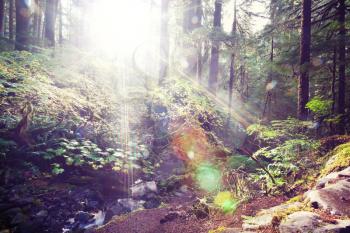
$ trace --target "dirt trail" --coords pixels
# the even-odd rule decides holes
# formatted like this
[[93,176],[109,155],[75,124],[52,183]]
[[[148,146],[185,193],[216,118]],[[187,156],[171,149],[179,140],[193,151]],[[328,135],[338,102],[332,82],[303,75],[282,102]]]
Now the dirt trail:
[[138,211],[124,216],[116,217],[106,225],[94,231],[93,233],[206,233],[210,230],[215,229],[221,226],[232,228],[240,228],[242,223],[241,218],[242,215],[255,215],[260,209],[272,207],[285,201],[285,197],[261,197],[255,199],[248,203],[241,205],[237,210],[234,215],[211,211],[208,218],[200,219],[193,214],[191,214],[192,206],[193,202],[187,202],[180,205],[178,201],[165,207],[154,209]]

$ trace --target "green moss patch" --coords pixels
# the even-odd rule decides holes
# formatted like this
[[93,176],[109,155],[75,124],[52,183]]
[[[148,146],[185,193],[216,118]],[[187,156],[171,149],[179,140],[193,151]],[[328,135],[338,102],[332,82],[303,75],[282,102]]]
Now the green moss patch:
[[332,172],[336,172],[341,170],[349,166],[350,166],[350,143],[346,143],[341,145],[340,145],[334,149],[331,153],[331,157],[330,158],[321,172],[321,177],[325,176]]

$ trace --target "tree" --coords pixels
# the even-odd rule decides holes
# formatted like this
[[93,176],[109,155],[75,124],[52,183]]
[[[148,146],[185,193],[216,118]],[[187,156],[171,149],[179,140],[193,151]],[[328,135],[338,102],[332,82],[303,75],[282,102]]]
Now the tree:
[[[346,67],[346,45],[345,40],[346,34],[345,21],[346,11],[345,0],[339,0],[338,12],[339,32],[339,66],[338,99],[338,114],[342,114],[341,115],[345,114],[345,95],[346,87],[345,89],[346,83],[345,77]],[[339,125],[338,133],[343,134],[345,131],[344,122],[343,118]]]
[[15,49],[18,50],[28,50],[29,42],[30,42],[29,37],[29,23],[31,14],[30,10],[31,4],[30,6],[30,1],[20,0],[16,0],[16,40]]
[[196,29],[202,26],[202,0],[191,0],[184,6],[183,29],[187,39],[188,38],[191,40],[185,40],[184,47],[190,52],[187,56],[187,62],[188,66],[186,67],[185,72],[192,76],[197,76],[197,79],[200,80],[202,71],[202,58],[201,54],[202,46],[202,40],[197,38],[192,37],[195,30]]
[[[211,55],[208,86],[209,90],[209,91],[216,95],[218,78],[219,66],[219,51],[220,43],[215,37],[212,42]],[[221,20],[222,4],[222,0],[216,0],[215,3],[214,17],[214,21],[213,25],[216,32],[221,30]]]
[[4,20],[5,4],[4,0],[0,0],[0,34],[1,36],[4,35]]
[[233,51],[231,54],[230,70],[229,85],[229,107],[231,110],[232,104],[233,87],[235,76],[235,59],[237,34],[237,4],[236,0],[234,0],[234,17],[232,27],[232,32],[231,32],[233,39]]
[[14,0],[9,0],[9,38],[12,42],[14,39],[14,14],[13,16],[14,10]]
[[312,0],[303,0],[302,5],[302,19],[301,28],[300,51],[300,74],[298,86],[298,118],[301,120],[306,120],[308,116],[308,111],[306,105],[309,100],[309,75],[310,57],[311,35],[311,12]]
[[58,0],[47,0],[46,4],[45,15],[45,38],[47,42],[47,46],[52,47],[56,46],[55,45],[55,33],[56,17]]
[[59,1],[59,13],[58,11],[59,15],[59,44],[62,44],[63,42],[63,8],[62,3],[63,2]]
[[160,66],[159,83],[162,84],[168,74],[169,53],[169,45],[168,24],[168,20],[169,0],[162,0],[161,3],[161,13],[160,34]]

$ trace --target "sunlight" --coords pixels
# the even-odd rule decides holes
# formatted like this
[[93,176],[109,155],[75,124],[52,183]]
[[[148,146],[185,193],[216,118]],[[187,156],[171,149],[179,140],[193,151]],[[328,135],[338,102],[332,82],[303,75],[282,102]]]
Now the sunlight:
[[154,27],[154,21],[158,14],[154,9],[154,5],[151,1],[137,0],[121,1],[123,0],[102,0],[94,3],[91,7],[90,12],[91,10],[89,21],[89,38],[94,49],[100,50],[107,53],[129,55],[139,46],[150,40],[150,38],[155,36]]

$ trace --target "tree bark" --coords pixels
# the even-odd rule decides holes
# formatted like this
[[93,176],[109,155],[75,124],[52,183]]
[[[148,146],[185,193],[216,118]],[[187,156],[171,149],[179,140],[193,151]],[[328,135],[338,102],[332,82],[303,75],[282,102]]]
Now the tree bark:
[[159,84],[163,83],[168,74],[169,58],[169,45],[168,24],[168,20],[169,0],[162,0],[161,3],[161,15],[160,36],[160,67],[159,80]]
[[298,118],[301,120],[307,120],[308,115],[308,111],[306,105],[309,100],[309,75],[310,57],[311,35],[311,10],[312,0],[303,0],[302,18],[302,22],[301,26],[302,28],[300,44],[300,74],[298,86]]
[[233,37],[233,51],[231,55],[230,69],[229,86],[229,109],[231,109],[232,105],[233,86],[235,77],[235,61],[236,45],[237,27],[237,9],[236,0],[234,2],[234,17],[232,27],[232,33],[231,33]]
[[[211,56],[208,85],[209,91],[215,95],[217,90],[218,83],[219,63],[219,49],[220,45],[219,40],[215,39],[212,41]],[[214,22],[214,29],[219,30],[221,29],[221,20],[222,2],[221,0],[217,0],[215,1]]]
[[37,37],[36,36],[38,32],[39,16],[39,1],[37,0],[34,1],[35,5],[34,9],[33,26],[33,40],[36,42]]
[[63,41],[63,8],[61,0],[59,3],[59,44],[62,45]]
[[3,36],[4,34],[4,18],[5,12],[4,14],[5,10],[5,4],[4,0],[0,0],[0,36]]
[[[346,45],[345,40],[346,34],[345,21],[346,11],[345,0],[339,0],[338,16],[339,16],[338,20],[339,24],[339,72],[338,93],[338,114],[343,115],[345,114],[345,99],[346,93],[345,95],[346,87],[345,89],[346,83],[345,77],[346,67]],[[338,133],[342,135],[345,131],[345,123],[343,118],[342,116],[342,121],[341,119],[338,129]]]
[[52,47],[56,46],[55,45],[55,30],[56,18],[57,6],[58,0],[47,0],[46,4],[45,15],[45,38],[47,42],[47,46]]
[[12,42],[14,39],[14,14],[13,16],[14,10],[14,0],[9,0],[9,38]]
[[30,3],[29,1],[21,0],[16,0],[16,40],[15,49],[18,50],[28,50],[29,42],[29,31],[30,11]]
[[331,89],[332,97],[332,114],[335,114],[336,98],[336,92],[335,87],[336,89],[336,83],[337,61],[337,48],[335,48],[333,54],[333,58],[332,75],[332,85]]

